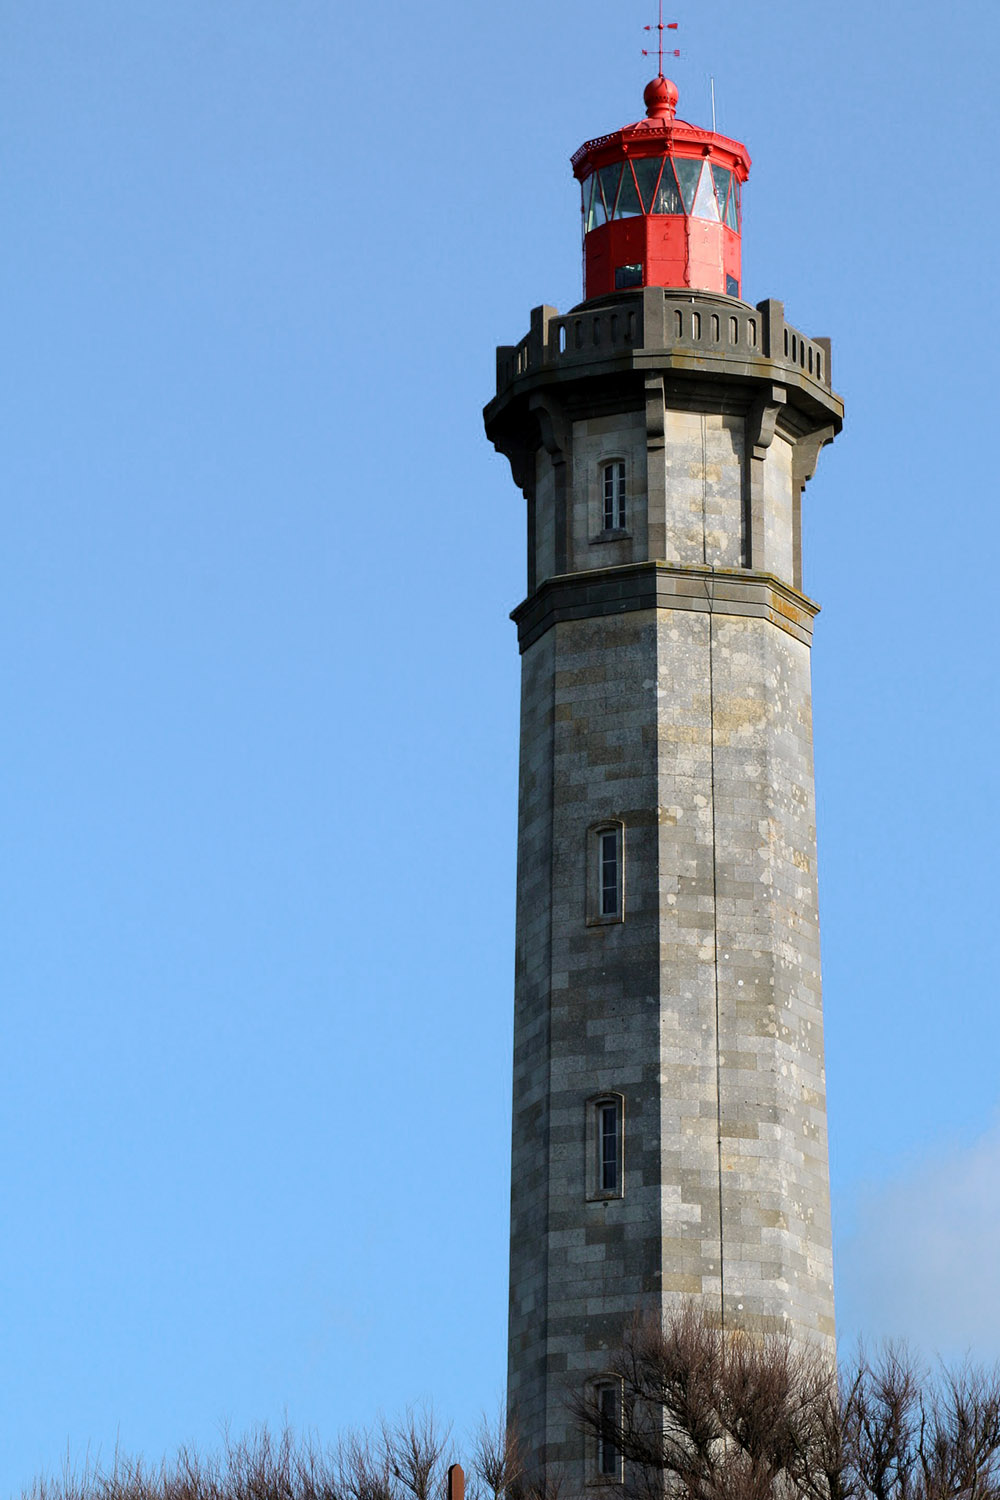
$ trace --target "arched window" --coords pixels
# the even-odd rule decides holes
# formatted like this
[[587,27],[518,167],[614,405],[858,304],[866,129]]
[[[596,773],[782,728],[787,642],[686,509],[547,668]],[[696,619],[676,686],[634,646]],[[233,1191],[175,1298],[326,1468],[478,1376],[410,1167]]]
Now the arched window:
[[604,463],[601,467],[601,481],[603,508],[603,530],[607,532],[627,529],[626,482],[626,465],[624,460],[616,459]]
[[590,1202],[624,1197],[624,1096],[618,1093],[607,1093],[588,1100],[585,1136],[587,1157],[587,1197]]
[[593,1446],[593,1478],[611,1483],[620,1483],[623,1477],[621,1452],[615,1438],[621,1433],[622,1413],[622,1385],[619,1378],[610,1375],[598,1377],[591,1382],[589,1405],[594,1415],[595,1439]]
[[624,824],[616,819],[593,827],[588,831],[587,868],[587,924],[601,924],[623,922],[625,910],[625,861]]

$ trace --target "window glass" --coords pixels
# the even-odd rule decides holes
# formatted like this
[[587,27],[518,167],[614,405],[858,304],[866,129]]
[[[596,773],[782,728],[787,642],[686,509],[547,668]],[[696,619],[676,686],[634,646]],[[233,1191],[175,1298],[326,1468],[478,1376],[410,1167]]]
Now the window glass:
[[626,162],[623,168],[621,187],[619,193],[615,217],[620,219],[642,215],[643,209],[631,170],[630,164]]
[[652,207],[663,159],[658,157],[648,157],[634,161],[633,166],[644,210],[648,213],[653,211]]
[[605,530],[613,529],[615,512],[615,468],[614,464],[607,464],[603,472],[603,524]]
[[600,1153],[600,1187],[602,1192],[614,1193],[618,1187],[618,1104],[610,1103],[601,1106],[599,1111],[600,1131],[599,1149]]
[[[603,526],[605,530],[625,529],[626,523],[626,466],[623,460],[606,464],[603,468]],[[617,862],[617,835],[604,833],[601,837],[602,883],[603,890],[603,863],[606,852],[610,851],[610,856]],[[613,911],[617,911],[617,900]],[[612,840],[609,847],[606,840]]]
[[742,190],[741,185],[738,178],[734,176],[733,185],[735,200],[737,223],[735,227],[740,228],[741,224],[741,216],[742,204],[741,200]]
[[668,157],[664,164],[663,170],[656,196],[653,212],[658,215],[679,214],[685,212],[674,171],[674,166]]
[[[591,828],[587,831],[587,864],[586,921],[588,925],[623,922],[625,906],[624,863],[624,825],[618,821]],[[602,523],[602,533],[605,538],[613,538],[627,527],[626,463],[617,458],[600,466],[598,478],[600,484],[598,517]]]
[[641,287],[643,283],[643,263],[636,263],[617,267],[615,273],[615,288],[620,290]]
[[614,1476],[618,1470],[617,1453],[614,1443],[604,1430],[605,1422],[613,1432],[617,1427],[619,1415],[618,1386],[610,1383],[597,1388],[597,1402],[602,1425],[602,1430],[598,1440],[597,1467],[600,1476]]
[[[601,914],[605,916],[614,916],[618,913],[619,902],[618,836],[616,832],[610,832],[600,835],[600,868]],[[615,474],[614,466],[610,466],[613,485]]]
[[594,183],[594,177],[592,173],[582,182],[582,198],[584,222],[584,233],[588,232],[593,227],[592,212],[592,203]]
[[602,168],[598,174],[603,195],[606,215],[609,220],[614,216],[615,204],[621,173],[621,164]]
[[674,167],[682,196],[685,211],[691,213],[695,195],[698,186],[701,170],[701,162],[697,160],[682,158],[674,160]]
[[725,222],[732,230],[738,230],[737,206],[738,188],[737,180],[733,176],[728,203],[726,210]]
[[731,177],[729,170],[713,164],[712,171],[718,204],[719,219],[725,219],[728,201]]
[[719,219],[719,213],[712,181],[712,175],[706,160],[700,179],[692,211],[693,216],[705,219]]
[[607,1095],[587,1101],[586,1138],[587,1159],[586,1172],[588,1200],[624,1196],[624,1098],[619,1095]]
[[726,294],[733,297],[739,297],[739,285],[737,279],[731,275],[726,275]]
[[590,216],[590,228],[601,227],[607,220],[598,177],[595,173],[593,195]]

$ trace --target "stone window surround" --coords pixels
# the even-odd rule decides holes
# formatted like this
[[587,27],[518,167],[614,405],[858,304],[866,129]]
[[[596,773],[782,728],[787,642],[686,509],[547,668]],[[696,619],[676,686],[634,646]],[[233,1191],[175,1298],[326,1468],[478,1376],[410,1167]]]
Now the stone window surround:
[[[586,1100],[585,1137],[586,1167],[586,1197],[588,1202],[606,1202],[621,1199],[625,1196],[624,1148],[625,1142],[625,1095],[615,1091],[605,1091]],[[602,1109],[610,1104],[616,1108],[617,1140],[616,1186],[612,1189],[603,1189],[602,1184]]]
[[[633,500],[632,489],[632,464],[628,455],[622,452],[615,451],[601,454],[597,461],[594,488],[591,492],[590,516],[595,523],[590,526],[590,544],[594,545],[631,538],[633,534],[631,524]],[[625,465],[625,527],[604,527],[604,478],[606,469],[611,465]]]
[[[586,926],[603,926],[619,924],[625,922],[626,890],[625,827],[623,820],[611,818],[590,826],[587,831],[586,912]],[[618,840],[618,861],[619,895],[618,908],[615,913],[606,914],[602,913],[601,858],[601,835],[616,832]]]
[[[601,1437],[589,1433],[585,1439],[588,1450],[585,1467],[587,1487],[618,1487],[623,1484],[624,1478],[622,1455],[615,1450],[611,1456],[615,1468],[608,1472],[604,1470],[605,1449]],[[599,1402],[604,1392],[615,1391],[620,1413],[623,1400],[623,1385],[620,1377],[612,1372],[603,1372],[589,1379],[587,1383],[587,1394],[591,1401]]]

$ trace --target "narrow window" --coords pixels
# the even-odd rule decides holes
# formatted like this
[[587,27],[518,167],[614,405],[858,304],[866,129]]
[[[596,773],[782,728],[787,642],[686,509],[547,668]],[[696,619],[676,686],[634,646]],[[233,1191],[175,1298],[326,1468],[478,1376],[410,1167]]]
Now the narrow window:
[[643,263],[631,263],[616,268],[615,275],[615,290],[631,289],[643,286]]
[[626,529],[626,466],[624,462],[617,460],[603,465],[603,527],[605,531]]
[[619,923],[624,920],[625,898],[624,828],[620,820],[599,825],[589,830],[587,838],[587,888],[586,919],[589,924]]
[[618,1187],[618,1110],[615,1103],[605,1103],[599,1107],[600,1145],[600,1162],[599,1167],[600,1185],[602,1192],[611,1193],[616,1192]]
[[587,1101],[586,1109],[587,1201],[598,1201],[624,1197],[624,1098],[621,1094],[609,1093]]
[[620,1427],[621,1413],[621,1391],[618,1382],[606,1381],[594,1386],[594,1398],[599,1424],[596,1452],[596,1469],[598,1477],[614,1480],[620,1478],[620,1456],[614,1438]]
[[619,909],[619,879],[617,834],[613,831],[600,834],[601,894],[601,916],[616,916]]

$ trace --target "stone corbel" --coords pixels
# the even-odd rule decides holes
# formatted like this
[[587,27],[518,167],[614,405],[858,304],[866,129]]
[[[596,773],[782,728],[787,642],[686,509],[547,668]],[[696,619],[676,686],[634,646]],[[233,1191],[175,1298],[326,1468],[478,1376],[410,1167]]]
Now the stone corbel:
[[554,395],[546,392],[535,392],[529,399],[529,408],[536,417],[542,442],[554,465],[567,462],[571,442],[571,426],[567,420],[561,404]]
[[663,377],[648,375],[645,381],[647,451],[663,450],[665,444],[665,409]]
[[763,460],[774,436],[777,419],[782,407],[787,403],[787,390],[781,385],[771,385],[756,398],[748,418],[748,434],[754,459]]
[[527,500],[531,500],[535,485],[535,449],[522,441],[515,441],[508,443],[501,441],[495,441],[494,446],[499,453],[508,460],[515,485],[521,490]]
[[819,454],[823,447],[833,442],[835,435],[835,427],[831,424],[798,438],[795,444],[793,459],[793,481],[796,495],[801,494],[806,484],[814,476]]
[[494,448],[508,460],[514,482],[522,492],[526,501],[527,517],[527,546],[526,569],[529,595],[533,592],[536,585],[537,566],[536,559],[536,444],[527,442],[523,438],[506,435],[494,440]]
[[645,381],[645,398],[647,465],[647,556],[653,559],[665,559],[667,555],[666,534],[665,398],[663,376],[647,375]]
[[744,557],[746,566],[766,570],[764,511],[764,463],[775,434],[778,416],[787,402],[787,392],[784,386],[772,384],[763,388],[756,398],[747,416],[747,485],[744,513],[746,518]]
[[815,472],[819,454],[823,446],[833,441],[836,432],[832,424],[797,438],[793,451],[792,466],[793,580],[796,588],[801,590],[803,586],[802,565],[802,496],[806,484]]
[[569,568],[571,548],[570,528],[571,524],[569,498],[572,449],[572,425],[558,399],[548,392],[535,392],[529,399],[529,408],[536,418],[542,444],[550,458],[553,468],[555,500],[554,526],[555,574],[565,573]]

